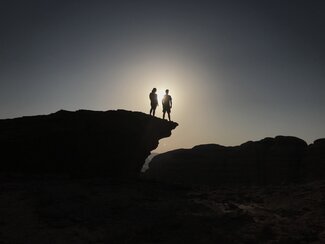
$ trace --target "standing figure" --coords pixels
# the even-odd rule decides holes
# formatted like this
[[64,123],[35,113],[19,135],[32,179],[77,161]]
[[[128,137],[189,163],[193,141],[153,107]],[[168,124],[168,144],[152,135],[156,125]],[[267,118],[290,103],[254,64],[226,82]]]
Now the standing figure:
[[151,104],[150,115],[155,116],[155,112],[156,108],[158,105],[158,100],[156,92],[158,90],[155,88],[154,87],[149,95],[150,100]]
[[166,93],[163,98],[162,102],[163,108],[163,119],[165,119],[165,114],[167,111],[169,121],[171,121],[170,116],[170,114],[172,106],[172,98],[169,94],[169,90],[167,89],[166,89]]

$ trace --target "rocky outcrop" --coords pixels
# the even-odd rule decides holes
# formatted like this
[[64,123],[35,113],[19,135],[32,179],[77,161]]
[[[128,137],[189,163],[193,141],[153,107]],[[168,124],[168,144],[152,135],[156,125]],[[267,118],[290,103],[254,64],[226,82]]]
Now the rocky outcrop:
[[0,172],[12,172],[57,173],[61,172],[75,174],[101,174],[113,176],[134,176],[138,174],[150,152],[158,146],[159,139],[171,136],[171,131],[179,124],[156,118],[139,112],[133,112],[122,110],[104,112],[83,110],[72,112],[62,110],[49,115],[34,116],[11,119],[0,120],[0,149],[1,155]]
[[270,184],[289,183],[315,179],[317,174],[320,178],[325,176],[324,165],[325,154],[324,139],[316,141],[313,145],[308,146],[306,142],[296,137],[278,136],[274,138],[266,138],[262,140],[253,142],[247,142],[239,146],[231,147],[227,147],[214,144],[196,146],[191,149],[179,149],[156,156],[149,165],[149,169],[146,173],[147,176],[161,180],[172,182],[177,182],[189,184],[206,184],[210,185],[227,184]]
[[315,140],[313,144],[309,145],[302,164],[302,170],[305,174],[305,178],[309,181],[314,180],[320,180],[325,179],[325,138],[321,139]]

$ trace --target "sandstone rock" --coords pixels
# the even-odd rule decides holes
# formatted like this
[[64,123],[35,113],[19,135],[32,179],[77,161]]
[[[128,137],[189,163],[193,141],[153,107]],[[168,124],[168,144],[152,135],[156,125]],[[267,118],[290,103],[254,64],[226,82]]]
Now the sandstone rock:
[[324,138],[316,140],[313,144],[312,144],[308,146],[308,149],[302,162],[302,169],[306,174],[306,179],[310,181],[311,180],[318,180],[325,179],[325,138]]
[[282,136],[278,136],[274,138],[266,138],[262,140],[254,142],[250,141],[239,146],[231,147],[226,147],[213,144],[196,146],[191,149],[182,149],[169,152],[156,156],[149,165],[149,170],[145,173],[150,177],[161,180],[188,184],[206,184],[210,185],[227,184],[276,184],[294,182],[300,181],[304,179],[304,172],[302,172],[302,161],[308,147],[305,141],[295,137]]
[[134,176],[138,174],[150,152],[158,146],[159,139],[171,136],[171,131],[179,124],[156,118],[139,112],[133,112],[121,110],[104,112],[83,110],[72,112],[62,110],[49,115],[34,116],[11,119],[0,120],[0,147],[1,153],[0,172],[18,172],[57,173],[62,172],[74,174],[101,174],[115,176]]

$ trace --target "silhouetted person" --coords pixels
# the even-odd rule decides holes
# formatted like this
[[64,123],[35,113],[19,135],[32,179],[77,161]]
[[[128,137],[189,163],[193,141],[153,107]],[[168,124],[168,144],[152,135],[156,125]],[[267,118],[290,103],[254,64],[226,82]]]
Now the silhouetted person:
[[167,111],[169,121],[171,121],[170,116],[170,114],[172,106],[172,98],[169,94],[169,90],[167,89],[166,88],[166,93],[163,98],[162,100],[163,110],[163,119],[165,119],[165,114]]
[[150,115],[153,114],[151,115],[155,116],[155,112],[156,108],[158,105],[158,100],[156,92],[158,90],[155,88],[154,87],[149,95],[150,100],[151,104]]

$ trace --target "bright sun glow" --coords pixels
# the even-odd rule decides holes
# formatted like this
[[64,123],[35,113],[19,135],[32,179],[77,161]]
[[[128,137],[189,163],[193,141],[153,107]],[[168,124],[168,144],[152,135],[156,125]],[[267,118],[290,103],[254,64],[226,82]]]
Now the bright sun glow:
[[[188,110],[189,106],[197,111],[203,110],[195,107],[198,101],[205,101],[206,96],[204,92],[196,92],[204,89],[204,85],[209,78],[205,70],[195,62],[195,59],[185,58],[187,56],[175,51],[168,51],[151,50],[140,53],[142,55],[127,56],[126,61],[115,70],[105,70],[103,76],[103,80],[113,80],[115,84],[120,84],[113,88],[111,84],[108,89],[115,89],[116,92],[111,92],[117,101],[115,107],[119,106],[129,110],[141,111],[149,114],[150,106],[149,94],[155,87],[159,106],[156,109],[156,117],[162,117],[162,100],[165,94],[165,90],[169,88],[169,95],[172,97],[173,105],[171,113],[171,119],[183,124],[182,128],[186,129],[183,122],[189,114]],[[128,94],[128,98],[122,96],[119,94]],[[194,104],[191,100],[194,96],[196,100]],[[114,103],[110,105],[114,108]]]
[[161,104],[161,102],[165,93],[165,91],[161,89],[157,89],[157,93],[158,99],[159,104]]

